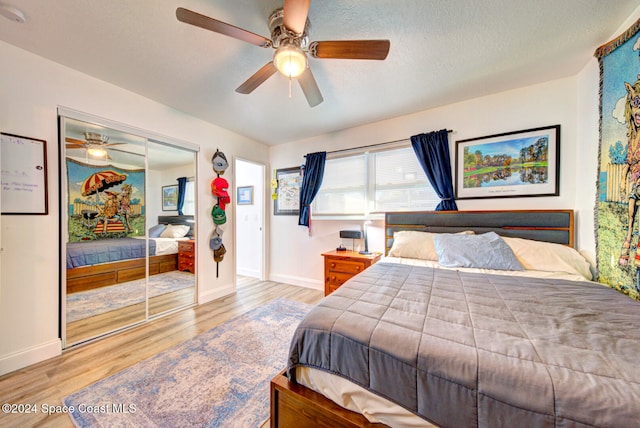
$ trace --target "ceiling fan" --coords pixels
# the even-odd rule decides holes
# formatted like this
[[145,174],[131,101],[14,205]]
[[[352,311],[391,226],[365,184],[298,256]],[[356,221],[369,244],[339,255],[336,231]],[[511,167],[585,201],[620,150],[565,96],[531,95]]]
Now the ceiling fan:
[[277,71],[289,78],[297,78],[309,105],[313,107],[321,103],[323,99],[307,60],[307,55],[320,59],[355,59],[384,60],[387,56],[390,46],[390,40],[355,40],[333,41],[314,41],[309,44],[308,31],[310,26],[308,15],[311,0],[284,0],[284,7],[274,11],[269,18],[270,39],[235,26],[180,7],[176,11],[177,19],[182,22],[206,29],[262,47],[275,49],[273,60],[267,63],[236,89],[238,93],[249,94]]
[[86,154],[96,157],[103,157],[109,160],[111,159],[107,152],[106,147],[109,147],[117,145],[125,144],[127,143],[108,143],[109,137],[95,132],[84,132],[85,140],[81,140],[68,137],[64,138],[66,142],[65,147],[68,149],[86,149]]

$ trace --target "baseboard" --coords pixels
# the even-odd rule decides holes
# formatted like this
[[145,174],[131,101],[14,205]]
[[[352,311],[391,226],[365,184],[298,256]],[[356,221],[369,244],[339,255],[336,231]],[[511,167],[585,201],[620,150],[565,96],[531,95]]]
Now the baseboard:
[[62,341],[58,338],[48,342],[35,346],[21,350],[12,354],[0,357],[0,376],[11,372],[62,354]]
[[271,274],[269,280],[271,281],[284,283],[303,287],[308,288],[320,290],[324,290],[324,283],[319,280],[311,280],[306,277],[301,277],[286,275]]
[[237,275],[246,276],[256,278],[260,278],[260,271],[257,269],[253,269],[237,267]]
[[203,291],[199,289],[198,298],[198,305],[203,304],[226,296],[235,292],[236,290],[234,284],[228,284],[221,287],[216,287],[215,289]]

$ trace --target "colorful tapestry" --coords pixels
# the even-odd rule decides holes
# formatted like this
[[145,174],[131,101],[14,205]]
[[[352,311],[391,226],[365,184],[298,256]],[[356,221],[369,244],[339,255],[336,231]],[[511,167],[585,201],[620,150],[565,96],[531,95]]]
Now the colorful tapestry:
[[600,131],[598,191],[596,211],[596,231],[598,280],[640,301],[640,260],[639,237],[640,220],[638,213],[640,202],[640,37],[640,19],[635,24],[619,37],[597,49],[595,53],[600,65]]
[[68,220],[69,242],[75,242],[98,239],[111,238],[120,238],[128,236],[145,236],[144,198],[145,186],[145,170],[133,169],[126,169],[110,165],[98,166],[84,163],[67,158],[68,212]]

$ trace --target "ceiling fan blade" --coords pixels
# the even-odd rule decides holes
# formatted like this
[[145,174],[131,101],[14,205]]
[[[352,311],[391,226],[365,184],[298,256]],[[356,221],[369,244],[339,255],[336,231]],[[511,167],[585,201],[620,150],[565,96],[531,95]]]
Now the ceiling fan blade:
[[322,41],[309,43],[309,51],[312,56],[316,58],[353,59],[384,60],[388,55],[390,44],[390,40],[349,40],[345,41]]
[[68,143],[65,146],[66,149],[85,149],[86,147],[85,145]]
[[271,47],[272,41],[262,36],[232,25],[180,7],[176,11],[176,16],[179,21],[219,33],[231,37],[256,45],[262,47]]
[[236,89],[236,92],[244,94],[249,94],[270,77],[278,70],[273,63],[273,61],[270,61],[262,67],[248,79]]
[[[81,145],[83,146],[87,143],[83,140],[77,139],[69,137],[66,137],[65,140],[68,144],[69,143],[76,145]],[[66,145],[69,146],[69,144]]]
[[297,78],[301,87],[310,106],[310,107],[314,107],[322,102],[323,98],[321,94],[315,79],[312,73],[310,68],[307,68],[304,73]]
[[310,5],[310,0],[284,0],[284,8],[283,22],[285,27],[290,31],[297,34],[302,34],[304,31]]

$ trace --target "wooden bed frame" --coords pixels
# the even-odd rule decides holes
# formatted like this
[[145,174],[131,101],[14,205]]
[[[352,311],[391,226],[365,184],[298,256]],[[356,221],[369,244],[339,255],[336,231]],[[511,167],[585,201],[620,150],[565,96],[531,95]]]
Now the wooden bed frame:
[[[572,210],[512,210],[508,211],[443,211],[385,213],[386,254],[393,244],[393,232],[401,230],[416,230],[440,233],[449,233],[470,230],[480,233],[494,231],[503,236],[517,237],[574,246],[574,214]],[[289,381],[283,371],[271,380],[271,416],[270,421],[271,427],[292,427],[300,428],[313,427],[383,427],[387,425],[370,423],[365,417],[357,413],[344,409],[322,395],[303,386]]]
[[[146,257],[115,262],[73,268],[66,271],[66,285],[68,294],[102,287],[143,278],[146,276]],[[178,255],[176,253],[156,256],[149,256],[149,276],[178,269]],[[194,216],[190,215],[180,216],[158,216],[158,224],[176,224],[189,225],[191,229],[188,235],[192,237]]]

